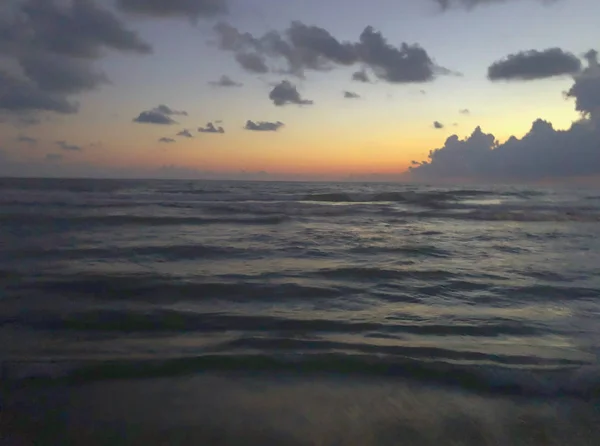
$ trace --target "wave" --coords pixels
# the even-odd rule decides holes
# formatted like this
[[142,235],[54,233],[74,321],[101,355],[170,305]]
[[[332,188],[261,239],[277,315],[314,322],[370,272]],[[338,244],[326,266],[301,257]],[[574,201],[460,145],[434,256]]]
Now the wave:
[[[507,319],[497,318],[488,319],[485,324],[467,323],[446,324],[409,322],[405,319],[389,319],[379,322],[369,322],[353,320],[299,319],[269,316],[219,313],[202,313],[164,309],[147,311],[119,310],[110,309],[58,314],[44,314],[33,311],[2,319],[3,324],[13,324],[44,330],[72,330],[84,332],[93,331],[109,332],[204,333],[244,332],[259,335],[277,334],[279,338],[273,345],[266,339],[256,341],[255,345],[267,350],[272,348],[315,349],[327,350],[333,348],[346,351],[359,350],[364,352],[405,354],[411,351],[422,356],[444,356],[434,353],[435,349],[344,343],[331,344],[321,340],[293,338],[296,334],[317,333],[339,333],[360,334],[370,338],[399,338],[402,334],[437,336],[460,336],[483,337],[516,336],[533,336],[539,334],[539,330],[535,327]],[[249,344],[258,338],[244,337],[232,342]],[[222,346],[224,352],[229,351],[233,344]],[[459,352],[454,352],[457,358],[468,359]]]
[[456,190],[452,191],[431,191],[419,192],[413,191],[391,192],[384,192],[368,194],[353,194],[333,192],[331,193],[318,193],[305,195],[302,200],[306,201],[325,202],[342,203],[346,202],[350,203],[371,202],[394,202],[435,206],[447,201],[454,201],[470,197],[475,197],[487,195],[494,195],[494,193],[489,191],[469,190]]
[[373,267],[339,267],[341,268],[323,269],[312,273],[315,275],[333,279],[375,280],[383,279],[390,280],[401,280],[416,279],[425,281],[434,280],[446,280],[455,277],[455,274],[449,271],[437,270],[396,270]]
[[382,254],[380,253],[401,254],[411,257],[418,257],[422,256],[427,257],[436,257],[445,258],[451,256],[451,253],[443,249],[432,246],[424,245],[416,245],[414,246],[364,246],[352,248],[348,252],[362,254]]
[[491,210],[477,210],[462,214],[448,214],[447,217],[451,218],[460,219],[490,221],[534,222],[600,222],[600,213],[594,212],[570,211],[558,210],[553,212],[530,210],[511,210],[507,209],[499,210],[489,209]]
[[[66,217],[54,215],[38,215],[40,224],[44,226],[57,226],[63,228],[68,229],[74,226],[87,226],[96,225],[109,226],[140,225],[157,226],[180,225],[191,225],[196,226],[226,224],[249,225],[277,225],[287,222],[290,218],[280,215],[274,215],[266,217],[231,218],[215,218],[171,216],[150,216],[126,215],[70,216]],[[18,214],[0,216],[0,221],[17,224],[26,222],[32,224],[30,216]]]
[[4,252],[8,257],[15,259],[31,258],[42,259],[64,259],[68,260],[99,259],[103,261],[120,259],[125,260],[139,260],[140,257],[170,261],[233,257],[236,258],[262,255],[266,251],[255,249],[243,249],[224,246],[218,246],[189,244],[185,245],[134,246],[127,247],[93,248],[60,248],[51,250],[29,249],[22,249]]
[[[186,376],[209,372],[265,372],[278,374],[285,372],[297,375],[334,374],[397,378],[425,384],[459,388],[483,394],[507,395],[535,397],[574,397],[587,399],[600,398],[600,371],[598,367],[582,364],[558,365],[551,367],[517,369],[499,365],[474,366],[455,364],[451,362],[405,358],[375,357],[357,354],[296,354],[277,356],[256,354],[238,355],[224,355],[214,354],[158,360],[117,360],[98,362],[54,363],[53,372],[57,375],[57,368],[62,368],[63,380],[73,383],[113,379]],[[13,361],[4,363],[4,373],[7,378],[22,376],[29,363]],[[58,380],[54,375],[51,383],[56,384]],[[31,361],[41,369],[39,362]],[[36,378],[44,379],[42,374]]]
[[22,285],[21,289],[30,289],[47,294],[66,296],[84,296],[115,300],[171,301],[216,299],[227,301],[252,301],[257,302],[276,299],[311,299],[341,297],[348,289],[341,287],[309,286],[289,282],[272,284],[268,283],[268,275],[256,276],[232,275],[221,278],[232,282],[194,282],[163,276],[153,273],[134,275],[87,275],[67,276],[50,280],[39,280]]

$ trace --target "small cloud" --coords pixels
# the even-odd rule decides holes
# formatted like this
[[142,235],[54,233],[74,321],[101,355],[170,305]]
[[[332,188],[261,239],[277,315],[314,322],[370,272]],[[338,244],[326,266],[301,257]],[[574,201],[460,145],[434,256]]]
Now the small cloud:
[[273,102],[277,106],[283,106],[287,104],[308,105],[313,105],[313,100],[307,100],[302,98],[297,89],[291,82],[284,80],[275,86],[271,92],[270,91],[269,97]]
[[525,51],[510,55],[503,59],[495,62],[488,67],[488,78],[492,81],[535,80],[567,75],[572,75],[580,72],[582,68],[582,62],[578,57],[571,53],[558,48],[552,48],[541,51],[535,50]]
[[365,69],[353,73],[352,76],[352,80],[354,81],[366,83],[370,83],[370,79]]
[[165,105],[160,105],[153,109],[146,111],[141,112],[139,116],[132,121],[139,123],[151,124],[164,125],[171,125],[178,123],[170,116],[188,116],[188,113],[185,111],[180,111],[174,110],[169,107]]
[[420,94],[425,95],[427,94],[426,90],[421,89],[420,91],[419,89],[419,92]]
[[59,162],[63,160],[63,155],[59,154],[57,154],[51,153],[53,154],[48,154],[45,156],[45,160],[49,162]]
[[466,109],[463,109],[459,110],[459,113],[463,115],[470,115],[470,110],[465,108]]
[[193,136],[191,132],[189,130],[185,129],[176,134],[179,136],[189,138],[193,138]]
[[233,81],[230,77],[226,75],[222,75],[220,79],[217,81],[213,81],[209,82],[211,85],[219,87],[240,87],[244,84]]
[[17,139],[18,142],[27,144],[32,145],[33,145],[37,144],[38,140],[35,138],[23,135],[19,135]]
[[443,129],[444,127],[444,126],[441,122],[437,121],[434,121],[433,126],[436,129]]
[[163,143],[169,144],[171,143],[175,143],[176,141],[175,139],[167,137],[163,137],[158,140],[158,142]]
[[208,122],[205,127],[202,127],[198,128],[198,132],[203,133],[207,133],[224,134],[225,132],[224,128],[220,126],[215,126],[212,122]]
[[69,144],[65,141],[56,141],[56,143],[55,144],[63,150],[68,151],[80,152],[83,151],[83,148],[79,146],[75,145]]
[[348,91],[344,91],[344,98],[349,99],[359,99],[361,96],[359,94],[352,92]]
[[279,121],[274,122],[260,121],[256,122],[248,120],[245,126],[245,129],[251,131],[269,131],[273,132],[278,130],[285,125]]

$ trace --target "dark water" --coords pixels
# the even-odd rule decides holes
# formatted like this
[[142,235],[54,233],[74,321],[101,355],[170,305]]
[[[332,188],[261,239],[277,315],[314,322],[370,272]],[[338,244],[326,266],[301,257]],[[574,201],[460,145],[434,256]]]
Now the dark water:
[[19,388],[32,377],[49,379],[37,392],[50,392],[53,407],[59,395],[72,395],[62,403],[81,444],[94,444],[79,413],[93,413],[106,424],[145,422],[164,437],[140,427],[136,441],[119,438],[129,444],[191,444],[494,444],[600,444],[600,367],[600,192],[584,189],[538,189],[511,187],[443,188],[389,184],[332,184],[140,181],[21,180],[0,180],[0,347],[5,385]]

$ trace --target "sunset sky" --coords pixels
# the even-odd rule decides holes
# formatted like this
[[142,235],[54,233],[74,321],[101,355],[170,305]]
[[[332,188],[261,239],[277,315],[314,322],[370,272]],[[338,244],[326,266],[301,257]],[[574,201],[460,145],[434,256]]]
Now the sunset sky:
[[[332,179],[368,176],[386,179],[406,172],[412,161],[428,161],[429,151],[444,148],[414,175],[461,177],[479,175],[534,177],[572,177],[596,175],[600,172],[600,132],[596,125],[600,107],[600,75],[593,49],[600,49],[600,3],[596,0],[369,0],[175,0],[9,0],[0,6],[0,165],[1,175],[104,176],[317,178]],[[515,135],[514,146],[475,147],[475,139],[466,141],[456,166],[448,158],[454,153],[451,145],[471,136],[477,127],[501,144]],[[523,139],[538,118],[552,124],[555,130]],[[556,160],[553,165],[536,162],[546,154]],[[564,171],[565,160],[581,159]],[[479,156],[466,152],[469,141]],[[366,74],[367,83],[355,79]]]

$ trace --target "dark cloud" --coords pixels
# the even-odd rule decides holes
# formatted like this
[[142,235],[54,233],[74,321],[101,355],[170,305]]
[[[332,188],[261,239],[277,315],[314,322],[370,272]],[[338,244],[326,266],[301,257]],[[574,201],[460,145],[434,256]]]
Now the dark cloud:
[[274,122],[260,121],[256,122],[248,120],[245,126],[245,130],[256,131],[276,131],[285,125],[279,121]]
[[208,122],[205,127],[202,127],[198,128],[198,132],[203,133],[209,133],[224,134],[225,132],[224,128],[220,126],[217,126],[211,122]]
[[436,66],[425,50],[417,45],[409,45],[404,43],[398,48],[391,45],[384,39],[382,35],[371,27],[367,27],[361,35],[358,50],[362,61],[368,64],[375,70],[375,74],[380,78],[392,83],[428,82],[434,79]]
[[80,152],[84,150],[81,146],[69,144],[65,141],[56,141],[56,145],[63,150],[68,151],[76,152]]
[[103,48],[140,53],[151,53],[151,47],[140,39],[136,33],[127,29],[117,16],[107,9],[102,8],[90,0],[73,0],[69,1],[45,0],[27,0],[22,2],[21,12],[13,25],[23,28],[12,35],[18,36],[18,43],[36,49],[62,55],[85,58],[98,58]]
[[345,42],[343,43],[339,41],[326,30],[316,26],[308,26],[298,21],[293,21],[287,32],[291,45],[301,65],[314,69],[319,69],[323,67],[325,62],[331,62],[342,65],[351,65],[357,62],[357,54],[352,43]]
[[134,32],[126,28],[123,22],[110,10],[91,0],[15,0],[8,4],[3,4],[0,14],[0,54],[13,66],[21,66],[22,75],[0,73],[0,91],[10,91],[0,97],[0,108],[15,113],[47,111],[62,113],[75,113],[77,108],[70,95],[93,89],[108,82],[106,76],[94,69],[93,63],[104,55],[107,50],[144,54],[151,53],[151,47]]
[[269,67],[268,67],[264,57],[257,53],[239,53],[234,57],[241,67],[250,72],[264,74],[269,72]]
[[243,84],[233,81],[230,77],[226,75],[222,75],[218,81],[213,81],[209,82],[211,85],[219,87],[239,87],[243,85]]
[[17,141],[21,143],[23,143],[33,145],[37,144],[38,140],[35,138],[24,135],[21,135],[17,137]]
[[123,11],[127,12],[159,17],[182,16],[196,19],[200,17],[211,17],[228,12],[228,4],[227,0],[118,0],[117,4]]
[[493,81],[506,80],[528,80],[541,79],[559,76],[570,75],[580,72],[582,65],[581,60],[572,53],[566,52],[559,48],[552,48],[541,51],[533,50],[525,51],[510,55],[503,59],[495,62],[488,68],[488,78]]
[[410,173],[416,178],[428,179],[445,178],[514,179],[529,180],[600,175],[600,70],[593,58],[588,58],[588,67],[581,73],[575,76],[573,88],[567,93],[567,98],[574,98],[576,107],[584,116],[565,130],[555,130],[552,124],[541,119],[536,120],[527,134],[521,138],[513,136],[503,143],[498,142],[494,134],[485,134],[479,126],[469,137],[461,139],[456,135],[449,136],[443,147],[431,151],[428,160],[412,168]]
[[159,105],[159,106],[151,110],[141,112],[139,116],[132,121],[139,123],[153,124],[164,125],[171,125],[178,123],[171,117],[179,115],[184,116],[188,116],[187,112],[174,110],[169,107],[165,105]]
[[470,114],[470,110],[465,108],[466,109],[463,109],[459,110],[459,113],[464,115],[468,115]]
[[59,162],[63,160],[63,156],[64,155],[51,153],[52,154],[48,154],[45,156],[45,160],[49,162]]
[[434,121],[433,126],[436,129],[443,129],[444,127],[444,126],[441,122],[437,121]]
[[[373,69],[377,77],[392,83],[424,82],[433,80],[437,75],[454,74],[451,70],[436,66],[425,50],[417,45],[411,45],[404,43],[399,47],[391,46],[380,33],[369,27],[364,30],[358,42],[341,42],[325,29],[307,25],[295,20],[284,32],[270,31],[261,36],[256,37],[249,33],[243,33],[228,23],[220,23],[215,26],[218,46],[224,50],[233,52],[238,63],[246,70],[257,73],[278,72],[303,77],[306,70],[325,71],[341,66],[349,66],[360,63]],[[354,73],[353,79],[357,81],[369,82],[365,69]]]
[[214,30],[216,32],[218,40],[217,44],[222,50],[238,52],[253,50],[260,51],[261,47],[257,39],[249,33],[243,33],[233,26],[225,22],[220,22],[215,25]]
[[575,77],[575,83],[566,94],[567,97],[576,99],[576,110],[593,119],[600,126],[600,65],[598,62],[598,51],[591,50],[584,55],[588,63],[588,67],[580,74]]
[[349,99],[357,99],[361,97],[359,94],[352,92],[348,91],[344,91],[344,98]]
[[21,58],[20,63],[25,74],[39,86],[44,91],[69,94],[93,89],[102,84],[108,83],[108,79],[103,73],[95,72],[88,62],[68,57],[48,54],[36,54],[34,55],[26,55]]
[[177,133],[177,137],[178,136],[189,138],[193,138],[193,136],[191,132],[189,130],[185,129]]
[[295,86],[290,82],[285,80],[277,84],[270,93],[269,97],[273,102],[277,106],[283,106],[287,104],[308,105],[312,105],[313,101],[311,100],[303,99]]
[[368,83],[370,82],[370,80],[366,70],[363,69],[353,73],[352,76],[352,80],[359,82]]
[[172,138],[167,137],[163,137],[158,140],[158,142],[163,143],[168,143],[166,144],[175,143],[176,141],[176,140]]
[[41,89],[31,81],[14,77],[5,72],[0,71],[0,110],[20,113],[34,111],[50,111],[65,114],[70,114],[78,112],[78,104],[71,102],[62,95],[46,91]]

